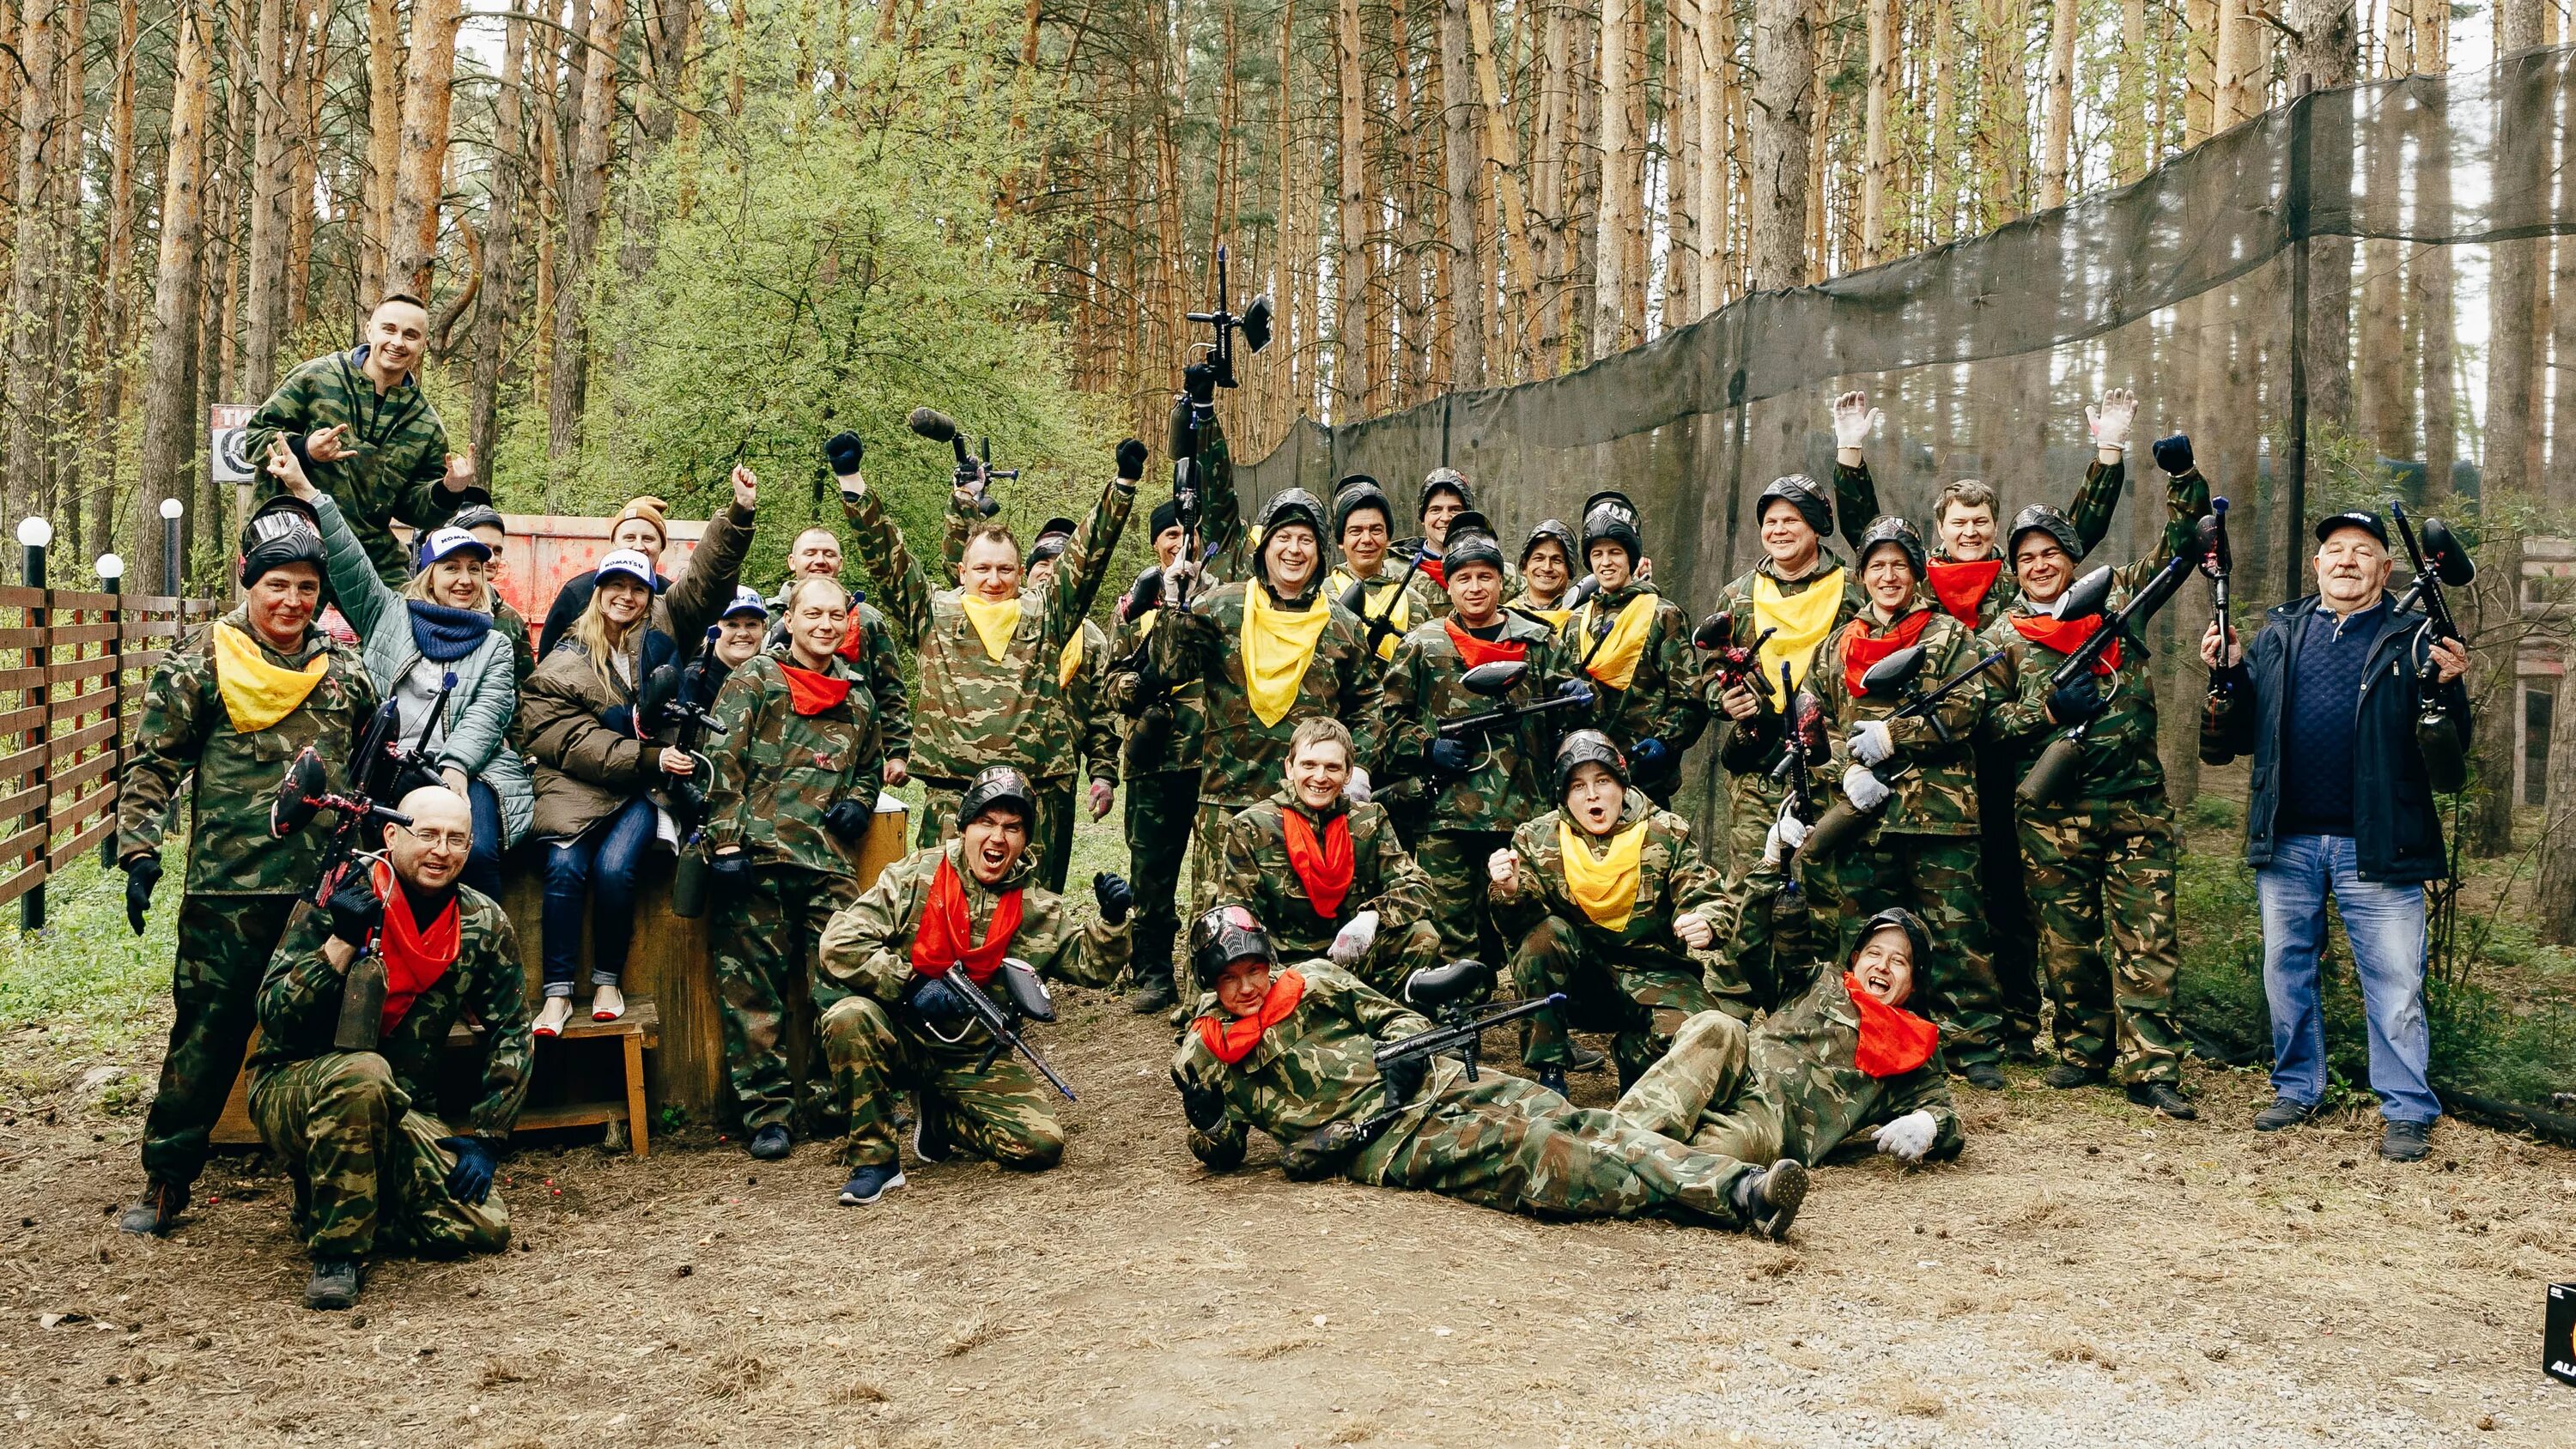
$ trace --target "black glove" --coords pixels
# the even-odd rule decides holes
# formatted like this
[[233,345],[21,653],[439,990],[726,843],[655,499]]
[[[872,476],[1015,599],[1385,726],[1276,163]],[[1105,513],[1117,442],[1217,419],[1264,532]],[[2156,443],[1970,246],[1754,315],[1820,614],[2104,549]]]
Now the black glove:
[[2152,446],[2153,457],[2160,468],[2170,475],[2180,476],[2193,470],[2194,454],[2190,438],[2187,434],[2178,432],[2167,437],[2156,440]]
[[1570,679],[1560,683],[1554,693],[1556,698],[1573,699],[1588,703],[1594,698],[1594,692],[1588,683],[1580,679]]
[[1134,892],[1128,882],[1115,874],[1104,871],[1095,874],[1093,888],[1102,921],[1113,926],[1124,924],[1134,905]]
[[1212,404],[1213,393],[1217,384],[1217,368],[1210,362],[1197,362],[1186,366],[1183,371],[1183,390],[1192,403],[1204,407]]
[[932,1020],[953,1020],[967,1017],[971,1010],[961,995],[941,977],[916,977],[916,983],[909,996],[910,1003],[924,1018]]
[[140,935],[145,931],[145,917],[154,889],[163,874],[163,868],[156,854],[137,854],[121,864],[128,875],[126,886],[126,903],[129,922],[135,934]]
[[828,465],[837,477],[860,473],[865,444],[855,432],[843,431],[833,436],[824,443],[824,454]]
[[748,896],[752,881],[751,861],[743,851],[711,855],[709,863],[711,896],[716,900],[738,901]]
[[489,1148],[479,1139],[467,1135],[437,1139],[436,1145],[455,1154],[457,1161],[446,1176],[445,1187],[450,1196],[465,1203],[480,1204],[488,1199],[497,1164]]
[[382,922],[383,906],[374,889],[371,870],[357,867],[346,872],[325,903],[331,919],[330,935],[354,947],[363,948],[370,934]]
[[2052,691],[2048,697],[2047,708],[2050,717],[2058,726],[2073,725],[2092,718],[2100,713],[2107,702],[2094,676],[2088,673]]
[[1116,472],[1119,479],[1132,483],[1141,479],[1148,456],[1147,446],[1139,439],[1129,438],[1118,444],[1116,451]]
[[599,712],[597,719],[600,724],[622,737],[638,738],[634,709],[627,705],[615,705]]
[[1439,770],[1453,774],[1467,774],[1474,763],[1474,752],[1464,741],[1444,737],[1435,739],[1428,748],[1427,755],[1430,763]]
[[1225,1105],[1221,1093],[1193,1084],[1175,1068],[1171,1071],[1171,1080],[1179,1092],[1185,1116],[1192,1128],[1202,1132],[1212,1132],[1225,1118]]
[[1401,1058],[1380,1068],[1380,1075],[1385,1087],[1385,1106],[1398,1107],[1411,1103],[1419,1094],[1427,1076],[1430,1058],[1428,1054],[1417,1054]]
[[854,844],[864,837],[870,826],[873,812],[867,803],[856,799],[845,799],[835,803],[825,812],[822,823],[827,830],[844,844]]

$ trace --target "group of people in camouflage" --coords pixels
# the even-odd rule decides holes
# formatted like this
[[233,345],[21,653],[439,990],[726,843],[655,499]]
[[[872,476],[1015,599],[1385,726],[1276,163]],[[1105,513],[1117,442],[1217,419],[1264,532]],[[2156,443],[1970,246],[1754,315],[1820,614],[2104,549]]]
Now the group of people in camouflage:
[[[1877,420],[1859,393],[1834,402],[1835,484],[1782,477],[1757,502],[1762,557],[1700,626],[1653,584],[1644,519],[1622,492],[1593,493],[1574,528],[1545,520],[1511,554],[1456,470],[1425,478],[1407,539],[1383,484],[1355,474],[1326,501],[1291,487],[1244,516],[1214,406],[1215,369],[1193,364],[1174,404],[1193,488],[1149,510],[1153,563],[1115,604],[1113,632],[1089,619],[1149,456],[1131,439],[1085,517],[1049,520],[1025,548],[974,488],[951,496],[935,578],[867,483],[855,433],[823,445],[872,604],[843,581],[840,534],[806,528],[776,597],[740,585],[760,492],[747,467],[676,580],[662,502],[637,498],[612,521],[609,552],[558,596],[537,642],[491,588],[503,524],[417,389],[426,315],[399,296],[371,315],[366,346],[299,366],[253,420],[271,479],[242,536],[239,608],[179,641],[154,674],[118,821],[131,918],[142,929],[175,796],[192,803],[171,1041],[142,1149],[148,1190],[122,1224],[157,1234],[178,1220],[246,1050],[254,1122],[295,1178],[312,1307],[347,1307],[371,1251],[496,1249],[509,1221],[491,1186],[542,1040],[570,1029],[587,925],[591,1017],[617,1019],[639,859],[659,842],[703,885],[730,1085],[753,1157],[789,1157],[797,1131],[838,1118],[850,1206],[902,1186],[901,1120],[918,1163],[964,1154],[1041,1170],[1064,1152],[1049,1081],[988,1024],[1052,1019],[1044,978],[1108,987],[1180,1028],[1171,1071],[1200,1161],[1230,1171],[1255,1127],[1280,1141],[1282,1166],[1555,1215],[1662,1216],[1785,1234],[1818,1163],[1850,1143],[1914,1164],[1961,1149],[1949,1077],[1994,1090],[2049,1016],[2055,1088],[2112,1081],[2150,1111],[2188,1118],[2173,1020],[2175,827],[2157,761],[2154,687],[2133,648],[2058,684],[2103,617],[2060,617],[2080,563],[2109,533],[2136,403],[2116,390],[2088,410],[2097,455],[2067,512],[2033,504],[2000,529],[1991,488],[1954,482],[1935,504],[1938,550],[1878,504],[1862,449]],[[1516,1076],[1403,1046],[1435,1028],[1412,986],[1444,971],[1530,1002]],[[400,800],[357,860],[318,886],[322,830],[271,830],[271,800],[324,789]],[[2109,576],[2114,607],[2189,544],[2210,493],[2179,433],[2154,445],[2168,500],[2161,544]],[[501,853],[527,838],[545,847],[540,977],[533,1000],[496,892]],[[1123,784],[1132,879],[1096,872],[1082,919],[1064,898],[1077,814],[1104,819]],[[1712,727],[1732,824],[1719,851],[1670,808],[1689,752]],[[865,880],[857,862],[884,789],[912,781],[925,795],[914,852]],[[484,1084],[458,1132],[442,1123],[435,1090],[450,1039],[470,1037]],[[2044,744],[2080,742],[2078,784],[2058,799],[2015,803],[2014,786]],[[806,1009],[829,1086],[807,1095],[785,1045]],[[1614,1068],[1615,1106],[1573,1106],[1568,1073]],[[380,711],[398,725],[385,758],[357,753]],[[323,631],[334,600],[360,647]]]

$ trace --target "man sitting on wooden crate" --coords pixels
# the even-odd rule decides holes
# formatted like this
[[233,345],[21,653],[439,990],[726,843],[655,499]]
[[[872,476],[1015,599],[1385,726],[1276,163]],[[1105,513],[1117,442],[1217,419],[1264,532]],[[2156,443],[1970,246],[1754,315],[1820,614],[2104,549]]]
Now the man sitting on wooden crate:
[[[295,1220],[313,1262],[303,1301],[311,1309],[347,1309],[357,1301],[365,1259],[380,1247],[438,1256],[503,1249],[509,1237],[508,1211],[491,1190],[495,1166],[527,1093],[533,1049],[525,981],[512,925],[498,903],[459,882],[472,842],[467,802],[441,785],[412,790],[398,808],[412,823],[387,827],[383,861],[357,863],[319,911],[304,912],[271,960],[257,999],[262,1042],[253,1058],[250,1110],[264,1144],[286,1163],[297,1186]],[[460,1014],[470,1010],[481,1022],[482,1089],[458,1134],[433,1115],[439,1059]],[[364,952],[381,959],[381,990],[351,969]]]

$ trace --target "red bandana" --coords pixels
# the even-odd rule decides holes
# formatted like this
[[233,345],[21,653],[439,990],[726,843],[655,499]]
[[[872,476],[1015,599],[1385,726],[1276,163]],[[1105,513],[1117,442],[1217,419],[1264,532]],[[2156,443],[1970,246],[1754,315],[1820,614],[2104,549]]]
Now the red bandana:
[[1335,919],[1355,879],[1355,852],[1348,827],[1347,812],[1335,814],[1327,823],[1320,839],[1311,823],[1295,808],[1281,809],[1289,859],[1317,916],[1329,921]]
[[[2013,628],[2026,640],[2063,655],[2070,655],[2082,647],[2102,627],[2103,619],[2098,615],[2075,620],[2063,620],[2044,615],[2023,617],[2017,615],[2009,618]],[[2099,676],[2115,672],[2120,660],[2119,643],[2115,639],[2096,660],[2092,671]]]
[[392,1033],[417,997],[439,981],[457,960],[461,947],[459,908],[452,894],[444,911],[424,929],[414,920],[409,901],[384,862],[372,865],[371,880],[384,909],[377,945],[386,967],[387,987],[380,1031]]
[[1859,1018],[1855,1065],[1870,1077],[1883,1079],[1911,1072],[1929,1060],[1937,1044],[1937,1025],[1898,1007],[1887,1005],[1868,993],[1857,975],[1846,970],[1843,982]]
[[840,706],[847,698],[853,682],[782,662],[780,667],[788,682],[793,711],[800,716],[815,716]]
[[1288,969],[1276,975],[1259,1010],[1254,1016],[1223,1019],[1214,1014],[1197,1017],[1193,1025],[1203,1045],[1222,1062],[1232,1066],[1248,1055],[1270,1028],[1286,1018],[1300,1002],[1306,983],[1296,970]]
[[970,946],[972,928],[963,883],[951,861],[943,853],[910,954],[914,968],[925,976],[940,976],[962,961],[970,980],[981,986],[997,972],[1022,921],[1023,892],[1016,889],[1001,895],[982,946]]
[[844,661],[855,663],[862,657],[865,633],[863,617],[858,607],[854,603],[848,611],[844,639],[835,651]]
[[1934,616],[1930,610],[1917,609],[1897,621],[1884,636],[1871,637],[1866,617],[1855,617],[1846,625],[1842,640],[1845,682],[1851,697],[1858,698],[1863,695],[1862,680],[1868,669],[1899,649],[1916,644]]
[[1929,560],[1928,569],[1930,582],[1944,609],[1961,622],[1974,627],[1978,621],[1979,608],[2001,571],[2003,560],[1997,557],[1979,562],[1961,563],[1940,559]]
[[1429,577],[1445,590],[1446,586],[1444,559],[1429,555],[1427,549],[1420,563],[1420,572]]
[[1452,616],[1442,621],[1465,666],[1471,668],[1498,661],[1520,662],[1526,659],[1527,647],[1523,642],[1490,641],[1482,639],[1463,629]]

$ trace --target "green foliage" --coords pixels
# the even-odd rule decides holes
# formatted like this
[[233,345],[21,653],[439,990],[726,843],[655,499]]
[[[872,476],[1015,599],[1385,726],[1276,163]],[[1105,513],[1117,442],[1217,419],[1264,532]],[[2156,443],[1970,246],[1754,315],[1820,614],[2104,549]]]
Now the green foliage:
[[2231,798],[2213,793],[2205,793],[2195,796],[2187,810],[2189,823],[2196,827],[2232,830],[2241,827],[2243,819],[2242,806]]
[[[124,874],[100,868],[91,856],[56,874],[47,884],[48,927],[41,933],[19,933],[14,918],[0,925],[0,1033],[17,1034],[2,1081],[19,1091],[49,1081],[58,1066],[140,1045],[165,1023],[179,891],[176,870],[159,891],[143,937],[131,934],[124,913]],[[176,844],[164,856],[173,862],[184,856]]]

